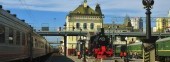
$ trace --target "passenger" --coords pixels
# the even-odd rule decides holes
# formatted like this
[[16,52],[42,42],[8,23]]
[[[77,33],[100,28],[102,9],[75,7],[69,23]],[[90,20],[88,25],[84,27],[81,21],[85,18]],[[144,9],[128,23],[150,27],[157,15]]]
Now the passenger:
[[130,51],[129,54],[129,58],[132,59],[132,51]]
[[127,55],[126,51],[125,53],[124,51],[123,56],[126,57]]
[[123,53],[123,52],[120,52],[120,56],[122,59]]
[[134,52],[134,57],[136,60],[137,56],[137,52]]
[[140,58],[139,57],[139,53],[137,51],[136,55],[136,59]]
[[79,59],[81,59],[80,51],[77,52],[78,58]]

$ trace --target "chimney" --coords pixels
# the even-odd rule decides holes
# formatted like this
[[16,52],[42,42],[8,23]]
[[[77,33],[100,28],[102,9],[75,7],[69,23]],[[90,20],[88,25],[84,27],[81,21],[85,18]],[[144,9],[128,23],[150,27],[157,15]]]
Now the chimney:
[[9,13],[10,13],[10,10],[5,10]]
[[18,15],[15,14],[11,14],[15,17]]
[[3,8],[1,4],[0,7],[1,10]]
[[20,20],[23,22],[25,22],[25,20]]

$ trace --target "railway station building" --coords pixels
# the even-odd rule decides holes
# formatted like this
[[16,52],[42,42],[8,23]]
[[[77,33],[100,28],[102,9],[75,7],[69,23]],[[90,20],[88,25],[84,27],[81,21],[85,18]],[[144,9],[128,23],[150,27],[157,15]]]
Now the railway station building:
[[67,36],[67,49],[68,55],[76,54],[75,53],[78,40],[86,38],[87,42],[86,40],[86,47],[88,47],[88,41],[91,35],[96,34],[94,33],[98,32],[98,29],[102,27],[103,23],[103,19],[104,15],[103,15],[99,4],[96,5],[95,9],[93,9],[88,5],[86,0],[83,0],[85,1],[74,10],[69,12],[67,16],[66,17],[66,31],[75,31],[80,32],[78,33],[84,32],[84,31],[89,33],[88,36]]

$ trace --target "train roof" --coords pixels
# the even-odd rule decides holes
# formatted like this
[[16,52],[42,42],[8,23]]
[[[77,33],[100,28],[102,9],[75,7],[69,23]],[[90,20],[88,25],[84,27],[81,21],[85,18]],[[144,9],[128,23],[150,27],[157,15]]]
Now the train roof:
[[135,42],[137,43],[130,44],[127,46],[134,45],[138,45],[143,43],[141,42]]
[[170,40],[170,37],[166,37],[166,38],[159,39],[155,42],[162,42]]

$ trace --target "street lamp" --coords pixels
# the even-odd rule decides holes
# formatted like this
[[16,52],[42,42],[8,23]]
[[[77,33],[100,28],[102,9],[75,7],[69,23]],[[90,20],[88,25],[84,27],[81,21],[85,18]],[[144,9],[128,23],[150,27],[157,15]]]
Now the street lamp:
[[84,53],[83,57],[84,55],[83,62],[86,62],[86,46],[85,48],[86,39],[88,38],[84,37],[83,40],[83,45]]
[[145,12],[146,16],[146,39],[150,39],[151,37],[151,18],[150,20],[151,16],[150,18],[151,12],[150,10],[152,9],[154,2],[154,0],[142,0],[143,6],[144,4],[144,9],[146,9],[146,14]]
[[[144,61],[154,62],[155,60],[155,43],[157,39],[158,38],[151,37],[151,18],[150,14],[151,16],[151,11],[150,11],[152,8],[154,4],[154,0],[142,0],[143,6],[144,4],[144,9],[146,9],[146,14],[145,12],[146,16],[146,39],[144,39],[144,44],[143,42],[144,50],[144,56],[142,57],[144,57]],[[145,57],[146,55],[147,57],[146,59]]]
[[66,22],[64,25],[65,30],[64,41],[64,56],[66,56],[67,48],[66,43],[67,45],[67,40],[66,27]]
[[125,36],[126,46],[126,62],[128,62],[128,56],[127,51],[128,53],[127,42],[128,38],[126,37]]
[[110,26],[108,26],[109,30],[109,42],[111,37],[110,36]]

